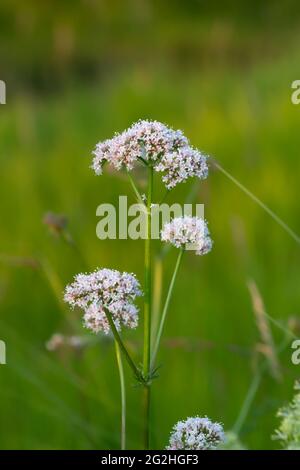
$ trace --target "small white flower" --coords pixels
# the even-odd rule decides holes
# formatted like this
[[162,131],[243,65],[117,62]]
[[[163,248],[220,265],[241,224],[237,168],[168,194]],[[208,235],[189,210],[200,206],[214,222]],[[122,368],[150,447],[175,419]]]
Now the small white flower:
[[215,449],[224,441],[225,437],[223,427],[221,424],[212,422],[209,418],[205,417],[202,418],[197,416],[188,418],[184,421],[179,421],[174,427],[170,437],[169,446],[167,446],[167,450],[211,450]]
[[168,189],[170,189],[189,178],[195,176],[202,179],[207,178],[208,170],[206,157],[197,150],[193,149],[190,145],[188,140],[180,130],[174,130],[161,123],[156,121],[140,120],[122,133],[116,135],[111,139],[98,143],[93,153],[94,156],[92,164],[93,169],[98,176],[102,174],[103,165],[107,162],[118,171],[123,167],[131,171],[135,163],[139,160],[152,165],[155,171],[163,173],[163,181]]
[[198,217],[186,216],[174,218],[170,223],[165,224],[161,233],[161,237],[162,241],[168,242],[178,248],[185,248],[189,245],[195,250],[197,255],[203,255],[209,252],[212,247],[212,242],[207,225],[204,219]]
[[65,291],[64,300],[73,307],[78,306],[84,310],[84,325],[96,333],[102,331],[107,334],[111,331],[105,312],[106,309],[112,316],[114,322],[117,329],[120,330],[122,325],[131,328],[136,328],[138,321],[138,309],[133,303],[134,299],[141,294],[139,283],[134,275],[124,272],[122,273],[116,270],[106,269],[101,269],[88,274],[78,274],[75,278],[74,282],[66,287]]

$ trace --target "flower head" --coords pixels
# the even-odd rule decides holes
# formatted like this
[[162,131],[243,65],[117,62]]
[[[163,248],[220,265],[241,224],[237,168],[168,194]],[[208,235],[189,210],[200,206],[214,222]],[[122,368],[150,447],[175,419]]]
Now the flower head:
[[175,425],[171,434],[169,443],[168,450],[211,450],[216,449],[218,445],[224,442],[224,431],[221,424],[212,422],[209,418],[205,417],[202,418],[197,416],[188,418],[184,421],[180,421]]
[[174,130],[161,123],[156,121],[140,120],[122,133],[116,135],[111,139],[98,143],[93,153],[94,156],[92,166],[96,174],[102,174],[103,165],[107,162],[117,170],[119,170],[123,167],[130,171],[138,160],[152,165],[155,171],[163,173],[163,180],[167,188],[170,189],[179,183],[184,181],[188,178],[194,176],[203,179],[207,177],[208,171],[206,157],[197,150],[193,149],[190,145],[188,140],[180,130]]
[[212,242],[207,225],[204,219],[198,217],[186,216],[174,218],[170,223],[165,224],[161,233],[161,237],[162,241],[168,242],[178,248],[185,248],[189,245],[194,251],[195,249],[197,255],[203,255],[209,252],[212,247]]
[[187,145],[183,147],[179,148],[175,151],[164,154],[158,164],[154,167],[156,171],[164,173],[162,179],[168,189],[171,189],[180,183],[185,181],[190,177],[197,177],[204,180],[208,174],[208,169],[206,157],[199,151]]
[[97,333],[102,330],[106,334],[111,330],[105,313],[105,309],[111,314],[114,322],[117,329],[120,330],[122,325],[131,328],[136,328],[138,321],[138,309],[133,303],[134,299],[141,294],[139,283],[134,275],[124,272],[122,273],[116,270],[106,269],[101,269],[88,274],[79,274],[75,276],[74,282],[66,287],[65,291],[64,300],[73,307],[78,306],[84,310],[84,323],[86,327]]

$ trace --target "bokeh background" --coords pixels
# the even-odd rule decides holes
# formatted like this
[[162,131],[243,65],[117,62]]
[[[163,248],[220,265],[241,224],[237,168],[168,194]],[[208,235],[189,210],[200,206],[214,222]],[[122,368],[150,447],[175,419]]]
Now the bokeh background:
[[[120,394],[113,344],[109,339],[93,337],[81,327],[81,312],[72,312],[62,304],[62,290],[77,272],[104,266],[135,272],[143,280],[142,241],[101,241],[96,238],[96,207],[103,202],[117,203],[119,193],[134,198],[126,179],[111,173],[97,178],[89,168],[92,150],[96,142],[126,128],[139,118],[156,119],[183,130],[195,146],[217,159],[220,164],[276,212],[295,232],[299,233],[300,107],[291,103],[291,82],[300,78],[300,6],[298,1],[208,1],[92,0],[26,1],[0,0],[0,78],[7,83],[7,104],[0,107],[0,191],[1,217],[0,240],[0,338],[7,344],[7,365],[0,365],[0,449],[108,449],[119,448]],[[297,323],[299,316],[299,244],[219,171],[212,170],[207,181],[196,187],[192,181],[174,190],[171,200],[182,202],[194,193],[196,202],[204,202],[215,249],[202,259],[190,254],[184,259],[168,318],[160,357],[160,377],[153,385],[152,447],[164,448],[173,423],[190,415],[205,415],[222,422],[228,431],[234,427],[248,392],[256,391],[244,421],[238,427],[241,441],[252,450],[279,447],[270,437],[278,423],[276,409],[291,398],[300,366],[292,365],[290,346],[277,355],[285,333],[270,323],[274,343],[265,344],[257,324],[248,285],[250,279],[256,284],[268,314],[285,326]],[[140,447],[140,391],[133,387],[130,373],[126,368],[128,400],[128,448]],[[59,234],[53,234],[44,220],[48,211],[68,217],[67,229],[75,244],[71,244]],[[84,347],[65,344],[53,351],[45,346],[54,333],[83,338]],[[165,256],[162,289],[164,294],[177,255],[174,249]],[[141,328],[125,335],[129,346],[139,361]]]

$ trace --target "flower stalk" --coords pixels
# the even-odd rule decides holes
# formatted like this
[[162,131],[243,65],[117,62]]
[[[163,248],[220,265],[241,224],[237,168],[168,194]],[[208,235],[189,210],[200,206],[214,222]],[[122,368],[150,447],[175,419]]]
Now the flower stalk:
[[145,272],[144,305],[144,344],[143,367],[144,376],[146,377],[149,373],[150,363],[150,349],[151,327],[151,314],[152,292],[152,273],[151,250],[151,208],[153,192],[153,169],[149,166],[148,173],[148,185],[147,208],[147,231],[145,243]]
[[133,178],[131,176],[129,171],[127,169],[127,173],[130,184],[136,197],[138,202],[143,206],[144,206],[144,202],[140,193],[135,183]]
[[151,368],[153,368],[155,363],[156,358],[160,344],[162,334],[169,306],[173,291],[176,279],[182,259],[185,250],[182,248],[179,252],[176,263],[173,273],[171,281],[169,287],[166,300],[164,306],[161,319],[158,330],[153,350],[151,361]]
[[116,340],[115,343],[115,348],[117,364],[119,372],[120,383],[121,399],[121,440],[120,438],[121,446],[121,450],[125,450],[126,448],[126,394],[125,381],[123,364],[119,345]]
[[149,430],[150,426],[150,385],[148,382],[147,384],[150,373],[151,335],[151,319],[152,297],[152,271],[151,248],[151,209],[153,194],[153,168],[148,165],[148,184],[147,207],[147,230],[145,242],[145,284],[144,293],[145,291],[144,300],[144,338],[143,361],[143,375],[146,382],[144,392],[144,440],[145,448],[148,449],[150,444],[150,434]]
[[128,352],[121,338],[113,320],[111,313],[106,309],[105,310],[105,314],[115,340],[120,348],[128,364],[132,370],[136,379],[139,381],[143,381],[142,378],[141,374]]

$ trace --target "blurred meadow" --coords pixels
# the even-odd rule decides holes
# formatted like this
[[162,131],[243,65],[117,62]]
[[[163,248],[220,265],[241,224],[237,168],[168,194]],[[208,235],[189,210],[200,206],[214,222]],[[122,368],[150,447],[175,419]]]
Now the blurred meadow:
[[[135,273],[143,282],[143,242],[130,240],[99,241],[96,236],[96,207],[103,202],[117,203],[120,193],[135,199],[126,178],[106,171],[103,177],[96,177],[90,168],[93,146],[141,118],[155,119],[184,131],[194,145],[213,157],[299,234],[300,106],[291,104],[291,83],[300,77],[300,3],[295,1],[237,2],[121,0],[26,1],[2,0],[0,8],[0,79],[7,83],[7,104],[0,107],[0,190],[1,218],[0,241],[0,338],[7,343],[7,365],[0,365],[0,449],[119,449],[120,393],[113,343],[107,338],[93,336],[81,326],[81,312],[69,310],[62,302],[64,285],[78,272],[106,266]],[[264,344],[254,311],[248,284],[258,306],[260,292],[267,314],[284,326],[293,324],[296,336],[300,310],[300,244],[223,174],[212,167],[208,180],[197,185],[195,202],[203,202],[214,243],[213,252],[202,258],[187,254],[180,271],[165,330],[163,347],[159,356],[160,376],[153,384],[152,448],[164,448],[174,422],[198,414],[223,422],[227,431],[235,426],[244,445],[254,450],[279,447],[271,438],[278,421],[275,411],[293,395],[293,385],[300,368],[291,363],[290,339],[285,350],[277,355],[275,350],[284,341],[284,333],[274,323],[270,323],[274,344]],[[126,365],[128,402],[128,449],[140,446],[140,391],[131,386],[131,374]],[[48,212],[63,214],[68,220],[67,229],[76,243],[72,245],[50,231],[44,219]],[[67,344],[52,352],[45,345],[54,333],[85,338],[81,348]],[[162,290],[164,295],[177,256],[174,248],[165,255]],[[192,180],[173,191],[170,200],[182,202],[196,189]],[[133,355],[141,343],[141,327],[124,335]],[[244,421],[236,423],[249,389],[256,391]],[[156,177],[157,195],[162,190]]]

